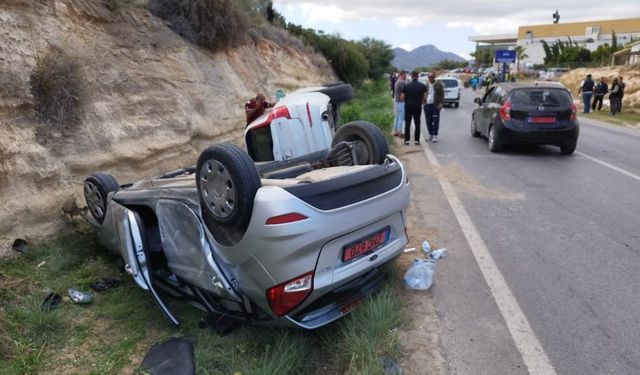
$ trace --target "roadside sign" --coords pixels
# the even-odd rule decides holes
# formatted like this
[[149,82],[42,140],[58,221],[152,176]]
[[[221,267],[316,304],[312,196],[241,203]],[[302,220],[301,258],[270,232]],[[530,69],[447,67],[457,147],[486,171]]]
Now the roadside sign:
[[495,59],[497,63],[515,63],[516,59],[516,52],[513,50],[496,50],[495,53]]

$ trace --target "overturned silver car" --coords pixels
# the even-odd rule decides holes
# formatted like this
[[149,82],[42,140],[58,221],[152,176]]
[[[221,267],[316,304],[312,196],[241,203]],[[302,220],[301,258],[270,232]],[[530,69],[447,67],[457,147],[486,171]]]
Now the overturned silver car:
[[122,186],[108,173],[96,173],[85,179],[84,192],[91,215],[88,219],[96,231],[100,243],[123,258],[126,270],[140,287],[148,292],[173,324],[179,323],[162,299],[167,295],[182,298],[206,312],[258,324],[294,326],[310,329],[321,327],[347,314],[380,285],[384,272],[407,244],[404,213],[409,203],[409,184],[402,165],[388,150],[382,134],[374,125],[359,121],[341,126],[334,134],[330,149],[282,161],[255,162],[245,150],[230,144],[220,144],[204,149],[194,167],[181,169],[164,175]]

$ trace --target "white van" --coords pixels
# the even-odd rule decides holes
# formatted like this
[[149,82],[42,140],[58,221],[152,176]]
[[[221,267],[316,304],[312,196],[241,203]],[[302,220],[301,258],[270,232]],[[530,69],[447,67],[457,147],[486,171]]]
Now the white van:
[[460,83],[458,79],[454,77],[447,76],[443,77],[439,77],[436,79],[443,84],[444,88],[444,105],[453,105],[457,108],[459,107],[460,97]]

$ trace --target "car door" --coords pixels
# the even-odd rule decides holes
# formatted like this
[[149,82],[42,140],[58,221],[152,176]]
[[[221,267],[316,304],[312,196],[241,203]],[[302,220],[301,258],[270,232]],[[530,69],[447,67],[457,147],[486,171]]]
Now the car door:
[[476,121],[477,129],[481,134],[486,135],[487,133],[488,125],[491,118],[490,107],[491,109],[491,100],[497,87],[492,87],[482,98]]

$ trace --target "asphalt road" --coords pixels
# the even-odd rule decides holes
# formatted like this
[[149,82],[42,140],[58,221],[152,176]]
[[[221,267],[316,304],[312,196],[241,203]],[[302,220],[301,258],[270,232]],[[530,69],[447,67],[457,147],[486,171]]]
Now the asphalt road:
[[[437,174],[451,183],[551,364],[557,374],[640,374],[640,132],[597,123],[581,116],[581,130],[576,155],[564,156],[554,146],[511,147],[498,154],[490,153],[485,138],[471,138],[469,129],[474,93],[464,89],[460,108],[448,108],[442,113],[439,143],[426,146],[442,166]],[[508,329],[503,315],[459,226],[452,215],[438,214],[435,225],[440,234],[440,241],[449,247],[452,256],[438,263],[435,305],[443,323],[442,343],[449,373],[490,374],[527,373],[527,367],[513,333]],[[439,202],[430,205],[441,212],[451,212],[435,182],[431,188]],[[423,124],[422,133],[428,134]]]

